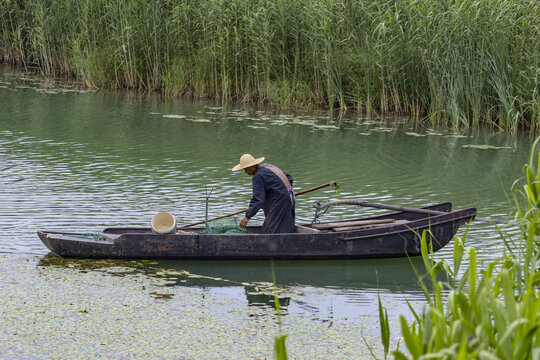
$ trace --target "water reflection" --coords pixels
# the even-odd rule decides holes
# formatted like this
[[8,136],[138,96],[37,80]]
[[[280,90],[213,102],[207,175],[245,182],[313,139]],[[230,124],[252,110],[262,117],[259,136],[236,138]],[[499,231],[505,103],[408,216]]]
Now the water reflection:
[[50,253],[40,259],[38,266],[53,266],[77,269],[81,271],[101,270],[115,276],[121,276],[135,272],[154,277],[163,277],[177,280],[166,286],[229,286],[233,284],[249,284],[272,283],[274,275],[277,286],[311,286],[350,289],[381,288],[401,290],[417,286],[418,280],[415,268],[421,276],[425,275],[421,257],[406,258],[355,260],[279,260],[273,262],[273,271],[271,261],[207,261],[185,260],[180,261],[166,260],[155,260],[77,259],[63,258]]
[[272,268],[270,261],[210,261],[86,260],[61,258],[50,254],[41,258],[36,266],[43,267],[57,267],[81,272],[100,271],[107,275],[119,277],[141,274],[158,280],[164,291],[154,291],[149,295],[159,300],[166,300],[174,296],[167,288],[175,288],[181,293],[183,288],[195,287],[205,289],[202,296],[206,293],[211,294],[215,302],[227,305],[227,299],[244,299],[246,306],[275,308],[275,295],[279,300],[283,313],[310,313],[322,321],[329,321],[333,316],[350,317],[373,314],[376,309],[375,294],[382,292],[388,297],[411,300],[420,299],[422,294],[413,265],[422,275],[422,260],[418,258],[406,259],[304,261],[275,261],[273,266],[276,283],[273,283]]
[[[422,268],[422,261],[418,258],[409,259],[403,258],[397,259],[347,260],[303,261],[274,261],[274,271],[277,284],[281,286],[316,286],[352,289],[375,288],[379,286],[390,289],[404,287],[414,287],[418,282],[410,261],[418,268]],[[223,278],[240,283],[253,282],[272,282],[272,270],[270,261],[185,261],[179,262],[165,261],[159,263],[163,266],[178,268],[194,273],[215,278]]]

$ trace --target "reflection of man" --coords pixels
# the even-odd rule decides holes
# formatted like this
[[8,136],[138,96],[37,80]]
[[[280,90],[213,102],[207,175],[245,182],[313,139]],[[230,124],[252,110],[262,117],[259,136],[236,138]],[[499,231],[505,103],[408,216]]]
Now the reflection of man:
[[295,215],[294,202],[295,204],[294,192],[292,188],[293,180],[291,176],[272,164],[261,164],[265,157],[255,159],[251,154],[245,154],[240,157],[240,163],[233,168],[232,171],[244,170],[246,174],[253,176],[252,182],[253,186],[253,195],[246,213],[238,226],[245,227],[250,219],[257,213],[260,208],[264,209],[265,219],[262,228],[262,233],[290,233],[294,232]]
[[[269,294],[262,291],[257,287],[245,286],[244,289],[248,305],[253,306],[267,306],[271,308],[275,309],[275,300],[276,298],[274,294]],[[279,296],[278,298],[280,309],[285,310],[290,305],[291,299],[290,297]]]

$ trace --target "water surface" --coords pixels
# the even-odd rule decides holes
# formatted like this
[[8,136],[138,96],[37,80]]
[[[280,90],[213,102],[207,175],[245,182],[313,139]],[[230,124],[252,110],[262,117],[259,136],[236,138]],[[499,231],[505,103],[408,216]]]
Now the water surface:
[[[288,348],[294,358],[336,358],[369,357],[363,335],[379,355],[377,297],[380,293],[392,318],[407,313],[406,300],[421,304],[422,295],[409,259],[338,261],[281,261],[274,264],[277,288],[272,285],[272,269],[268,261],[223,262],[171,261],[164,262],[64,261],[51,257],[36,235],[36,230],[97,231],[110,226],[147,226],[157,211],[172,211],[180,225],[205,219],[205,198],[210,189],[209,217],[218,216],[247,207],[250,198],[251,177],[230,171],[244,152],[264,157],[292,175],[297,192],[337,179],[340,185],[339,194],[328,188],[297,197],[297,221],[312,221],[314,202],[341,199],[358,199],[412,207],[451,200],[455,208],[477,207],[479,216],[505,219],[512,209],[509,199],[512,182],[521,176],[521,168],[528,160],[531,138],[479,130],[459,132],[396,119],[367,119],[349,114],[341,117],[327,112],[281,112],[164,100],[155,96],[103,91],[81,91],[76,87],[4,72],[0,77],[0,257],[0,299],[8,309],[1,316],[0,354],[13,357],[62,358],[58,345],[77,341],[80,345],[64,349],[73,359],[82,353],[123,358],[152,356],[159,358],[233,358],[238,351],[244,351],[247,358],[271,358],[273,336],[289,332]],[[470,228],[466,242],[479,250],[481,259],[498,258],[504,247],[492,224],[474,222]],[[385,211],[347,206],[332,209],[322,220],[377,214]],[[284,312],[282,328],[278,326],[273,299],[277,293]],[[452,246],[447,246],[436,255],[452,263]],[[412,264],[421,270],[422,263],[413,258]],[[262,213],[251,222],[262,223]]]

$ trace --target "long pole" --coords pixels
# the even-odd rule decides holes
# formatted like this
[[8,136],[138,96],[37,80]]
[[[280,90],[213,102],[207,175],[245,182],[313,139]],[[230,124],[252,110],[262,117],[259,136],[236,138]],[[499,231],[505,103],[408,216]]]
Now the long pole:
[[[247,208],[235,212],[217,217],[210,219],[186,225],[181,227],[181,228],[185,228],[197,225],[204,224],[204,223],[229,217],[235,215],[242,213],[247,211]],[[330,186],[337,185],[337,182],[333,181],[328,183],[324,184],[308,189],[295,193],[295,196],[301,195],[307,193],[323,188]]]
[[[352,199],[354,200],[345,200],[331,201],[324,204],[319,205],[315,204],[314,207],[319,209],[323,209],[333,205],[346,204],[377,208],[400,211],[404,211],[413,212],[431,215],[440,215],[449,214],[446,212],[434,210],[414,208],[401,206],[381,204],[377,203],[370,203],[366,201]],[[509,224],[509,221],[490,219],[492,218],[475,217],[474,220],[478,221],[501,224]]]

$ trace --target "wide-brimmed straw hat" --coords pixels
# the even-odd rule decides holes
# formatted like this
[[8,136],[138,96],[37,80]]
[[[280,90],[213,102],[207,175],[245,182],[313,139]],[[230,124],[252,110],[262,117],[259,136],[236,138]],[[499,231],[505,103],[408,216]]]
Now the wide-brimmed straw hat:
[[265,157],[258,158],[256,159],[250,154],[245,154],[240,157],[240,163],[234,167],[233,166],[232,171],[236,171],[250,167],[258,164],[264,161]]

